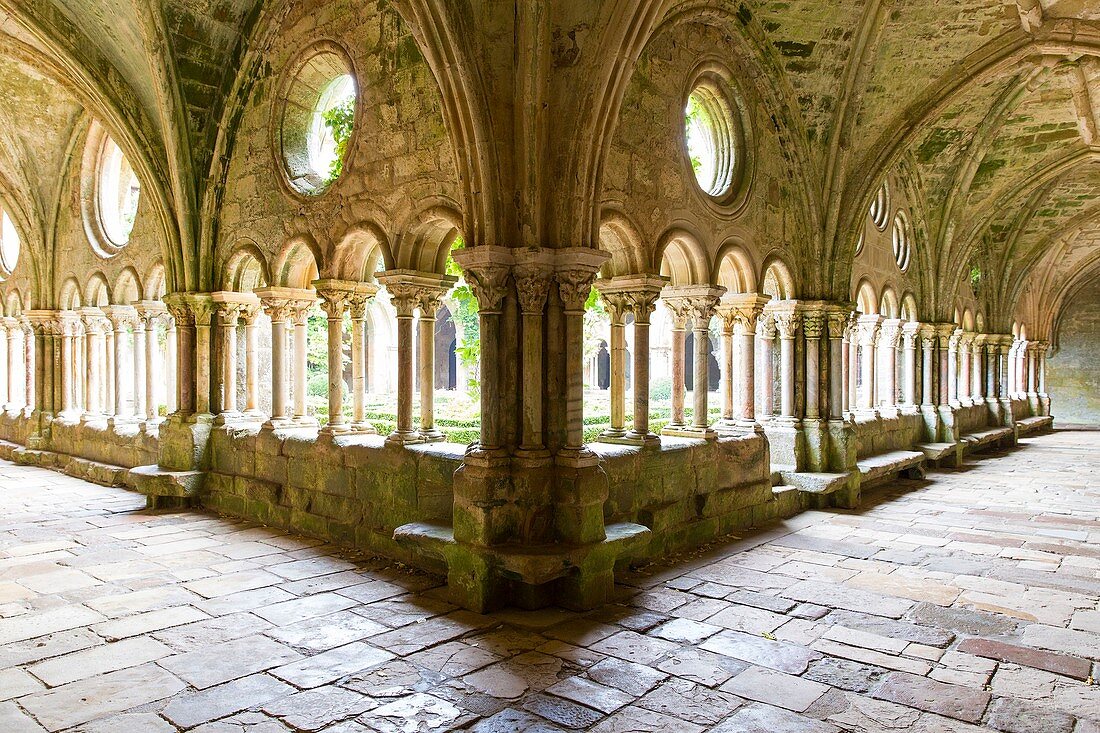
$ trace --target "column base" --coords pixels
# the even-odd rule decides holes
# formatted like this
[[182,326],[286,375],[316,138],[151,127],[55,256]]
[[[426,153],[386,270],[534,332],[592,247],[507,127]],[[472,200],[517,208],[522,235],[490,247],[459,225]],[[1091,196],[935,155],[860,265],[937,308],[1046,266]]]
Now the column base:
[[242,421],[244,418],[244,414],[236,411],[219,413],[214,419],[213,424],[216,426],[220,426]]
[[314,417],[306,415],[295,415],[292,419],[296,427],[319,427],[319,421]]
[[350,424],[349,428],[352,433],[359,434],[377,434],[377,430],[373,424],[365,421],[355,422]]
[[667,427],[663,429],[661,434],[673,437],[680,437],[707,440],[716,440],[718,436],[717,432],[710,426],[685,426],[675,428]]
[[386,445],[404,446],[423,442],[418,432],[414,430],[408,431],[395,431],[391,433],[386,437],[385,441]]
[[897,418],[900,413],[900,410],[898,406],[892,406],[884,405],[879,407],[877,411],[880,417],[889,419],[892,418]]
[[260,429],[266,431],[283,430],[295,428],[300,426],[291,418],[281,417],[269,417],[262,425]]
[[318,433],[319,437],[323,436],[324,437],[332,438],[338,435],[345,435],[351,432],[350,426],[346,424],[338,424],[334,425],[330,423],[320,427]]
[[609,428],[609,429],[602,431],[597,438],[597,442],[602,442],[615,443],[629,435],[625,428]]
[[438,429],[433,427],[427,430],[428,431],[421,430],[417,433],[421,442],[439,442],[446,439],[446,435]]
[[620,436],[614,436],[600,435],[599,442],[610,444],[616,444],[641,447],[645,448],[650,447],[655,447],[660,445],[660,437],[653,433],[638,433],[630,431]]
[[106,421],[107,417],[104,413],[96,412],[86,412],[81,415],[81,421],[86,424],[96,422]]

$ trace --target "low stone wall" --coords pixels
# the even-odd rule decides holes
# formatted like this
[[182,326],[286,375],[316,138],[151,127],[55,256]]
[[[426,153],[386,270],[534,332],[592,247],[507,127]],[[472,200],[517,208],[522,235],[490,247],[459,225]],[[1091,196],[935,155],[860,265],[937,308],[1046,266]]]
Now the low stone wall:
[[610,487],[604,513],[607,522],[631,522],[648,526],[653,532],[647,555],[653,557],[693,547],[738,530],[797,513],[805,508],[801,494],[794,490],[773,494],[768,442],[761,434],[707,442],[663,437],[661,446],[650,450],[602,443],[591,446],[602,458]]
[[910,450],[916,445],[925,441],[925,423],[923,415],[918,414],[900,414],[896,416],[875,418],[857,416],[854,426],[857,446],[857,459],[862,459],[867,457],[900,450]]
[[963,406],[956,410],[956,420],[961,436],[982,431],[994,425],[993,416],[988,406],[984,404]]
[[[37,452],[56,455],[47,461],[48,465],[65,467],[65,456],[127,469],[158,462],[158,436],[155,428],[148,432],[140,423],[108,425],[106,419],[89,422],[84,422],[56,419],[49,425],[48,440],[34,448]],[[25,447],[36,421],[25,414],[6,413],[0,416],[0,439]]]
[[386,445],[382,436],[343,436],[333,440],[317,438],[316,430],[270,432],[255,427],[214,429],[208,453],[209,466],[200,500],[203,506],[224,513],[410,561],[417,561],[393,541],[393,529],[406,523],[432,521],[448,523],[452,520],[453,474],[460,464],[466,446],[442,443],[396,447]]

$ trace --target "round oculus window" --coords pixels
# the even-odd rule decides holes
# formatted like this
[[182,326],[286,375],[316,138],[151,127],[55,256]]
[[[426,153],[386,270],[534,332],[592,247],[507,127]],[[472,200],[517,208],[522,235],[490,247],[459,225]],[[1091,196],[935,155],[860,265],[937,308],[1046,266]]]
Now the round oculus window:
[[869,215],[872,221],[880,231],[885,230],[889,219],[889,191],[888,184],[884,181],[879,188],[869,208]]
[[109,135],[104,138],[98,158],[95,195],[97,212],[103,232],[112,245],[120,247],[128,243],[136,218],[140,196],[140,183],[125,155]]
[[295,190],[305,195],[320,195],[342,174],[349,142],[354,128],[357,95],[357,86],[348,62],[342,54],[334,51],[320,51],[309,57],[300,67],[288,86],[285,94],[280,131],[281,150],[288,181]]
[[0,215],[0,264],[5,272],[9,274],[13,272],[17,264],[20,252],[20,239],[17,231],[7,212],[3,211]]
[[739,163],[741,131],[738,123],[737,110],[721,80],[704,76],[693,88],[688,96],[684,111],[684,130],[687,156],[700,189],[712,198],[723,199],[734,189]]
[[911,260],[912,232],[910,223],[904,211],[899,210],[894,218],[892,235],[893,251],[896,262],[899,268],[904,272],[908,269]]

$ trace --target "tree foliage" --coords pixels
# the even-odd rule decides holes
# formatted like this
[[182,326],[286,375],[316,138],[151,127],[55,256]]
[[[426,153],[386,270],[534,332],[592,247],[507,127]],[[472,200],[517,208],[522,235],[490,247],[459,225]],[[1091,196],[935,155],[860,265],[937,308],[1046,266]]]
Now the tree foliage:
[[331,163],[326,185],[334,181],[341,175],[348,142],[350,139],[354,123],[355,111],[355,98],[353,96],[321,113],[324,122],[331,132],[335,145],[336,157]]

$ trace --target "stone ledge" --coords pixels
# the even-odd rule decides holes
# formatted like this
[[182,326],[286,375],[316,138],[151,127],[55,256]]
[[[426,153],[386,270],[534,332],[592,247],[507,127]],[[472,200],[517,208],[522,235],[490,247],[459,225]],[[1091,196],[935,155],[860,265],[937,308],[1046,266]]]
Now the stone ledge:
[[1048,415],[1023,418],[1016,421],[1018,434],[1023,435],[1045,432],[1053,429],[1053,416]]
[[927,460],[925,454],[919,451],[898,450],[867,457],[857,461],[857,467],[861,476],[861,485],[865,485],[885,479],[891,478],[904,472],[915,470],[918,474],[923,475],[923,464]]
[[205,471],[171,471],[165,470],[156,465],[134,467],[129,472],[128,479],[136,490],[146,495],[149,508],[187,507],[196,503],[205,482]]
[[1009,442],[1014,442],[1015,432],[1012,427],[996,427],[963,435],[960,439],[965,454],[981,450],[991,446],[1000,447]]
[[[532,586],[538,586],[566,577],[573,569],[583,565],[588,555],[595,551],[613,550],[618,561],[629,560],[632,554],[641,550],[648,540],[651,530],[643,525],[624,522],[605,526],[606,538],[597,544],[573,546],[558,544],[542,546],[505,545],[477,548],[501,574]],[[394,541],[408,549],[419,550],[437,559],[447,559],[460,545],[454,538],[453,527],[441,523],[417,522],[400,526],[394,532]]]
[[817,495],[827,495],[848,487],[848,483],[852,475],[851,473],[827,473],[793,472],[781,471],[780,474],[785,485],[793,487],[802,492]]

